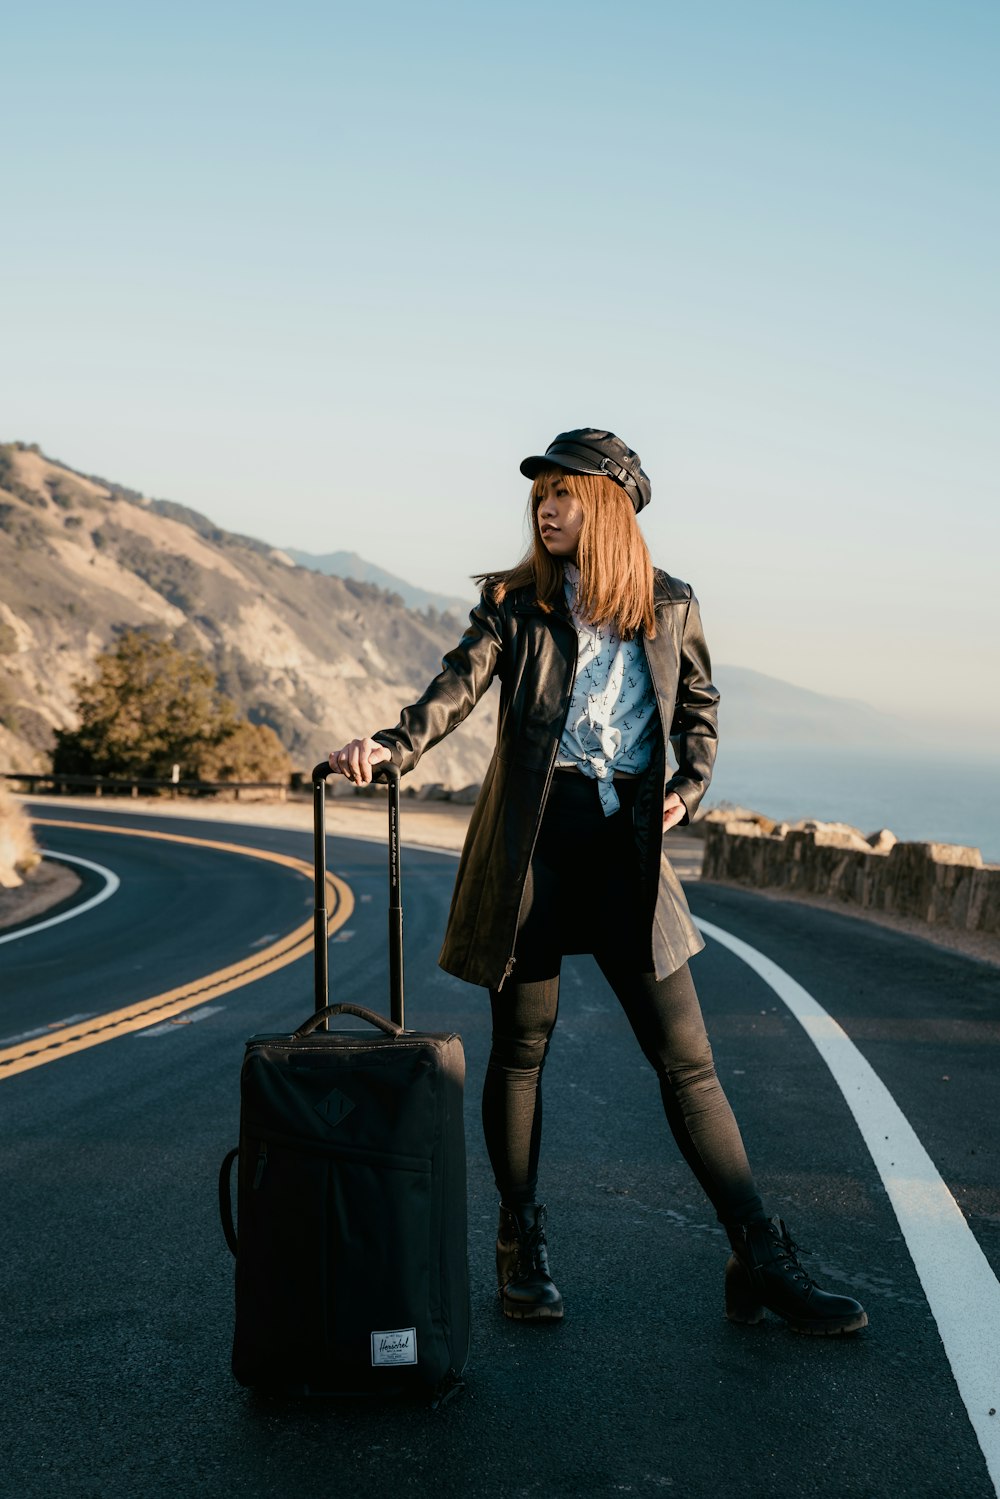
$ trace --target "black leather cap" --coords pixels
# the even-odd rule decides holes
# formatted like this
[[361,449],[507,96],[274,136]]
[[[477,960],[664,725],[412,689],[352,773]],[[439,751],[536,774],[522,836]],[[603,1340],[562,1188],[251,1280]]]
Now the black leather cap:
[[627,491],[637,514],[651,500],[651,482],[641,467],[638,455],[613,433],[599,429],[583,428],[559,434],[549,446],[544,455],[527,457],[520,465],[520,472],[531,480],[548,467],[557,467],[576,473],[605,476]]

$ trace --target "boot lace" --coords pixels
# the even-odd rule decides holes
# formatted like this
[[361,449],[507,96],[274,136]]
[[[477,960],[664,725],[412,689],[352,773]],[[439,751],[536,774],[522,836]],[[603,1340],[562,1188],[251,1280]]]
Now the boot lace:
[[806,1287],[815,1284],[798,1260],[798,1253],[808,1253],[809,1251],[795,1242],[792,1238],[783,1220],[779,1220],[781,1225],[780,1232],[771,1225],[770,1235],[781,1251],[775,1262],[794,1279],[802,1281]]
[[541,1251],[546,1243],[544,1231],[544,1220],[538,1219],[530,1228],[518,1234],[518,1275],[525,1275],[541,1268]]

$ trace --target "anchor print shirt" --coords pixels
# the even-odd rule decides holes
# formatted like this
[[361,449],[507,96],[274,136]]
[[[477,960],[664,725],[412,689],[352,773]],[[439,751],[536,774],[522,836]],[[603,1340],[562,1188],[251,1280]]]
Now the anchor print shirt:
[[557,767],[570,766],[597,780],[600,800],[605,816],[613,814],[621,805],[613,784],[614,770],[637,774],[649,766],[658,720],[654,694],[641,639],[623,641],[612,623],[593,624],[581,618],[577,610],[577,591],[580,575],[575,563],[564,562],[565,594],[578,635],[578,661],[570,706],[556,761]]

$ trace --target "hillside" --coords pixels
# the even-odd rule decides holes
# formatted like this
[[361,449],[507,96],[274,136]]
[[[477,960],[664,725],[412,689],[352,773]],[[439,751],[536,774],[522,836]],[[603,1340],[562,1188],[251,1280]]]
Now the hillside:
[[[298,567],[283,553],[261,542],[224,531],[197,513],[73,471],[30,446],[0,445],[0,768],[45,769],[54,728],[74,724],[75,681],[92,673],[95,654],[124,626],[151,626],[170,634],[181,647],[202,649],[240,713],[274,728],[300,766],[307,770],[335,743],[395,723],[399,707],[418,696],[457,637],[455,621],[417,613],[374,585]],[[492,697],[456,733],[424,758],[410,782],[464,785],[481,777],[494,736],[495,708]]]

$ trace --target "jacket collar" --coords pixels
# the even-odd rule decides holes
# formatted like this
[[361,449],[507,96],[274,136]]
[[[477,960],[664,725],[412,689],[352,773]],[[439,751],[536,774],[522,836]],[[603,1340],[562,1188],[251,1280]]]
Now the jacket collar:
[[654,608],[659,608],[668,604],[687,603],[692,596],[690,586],[679,579],[672,576],[661,569],[654,569]]

